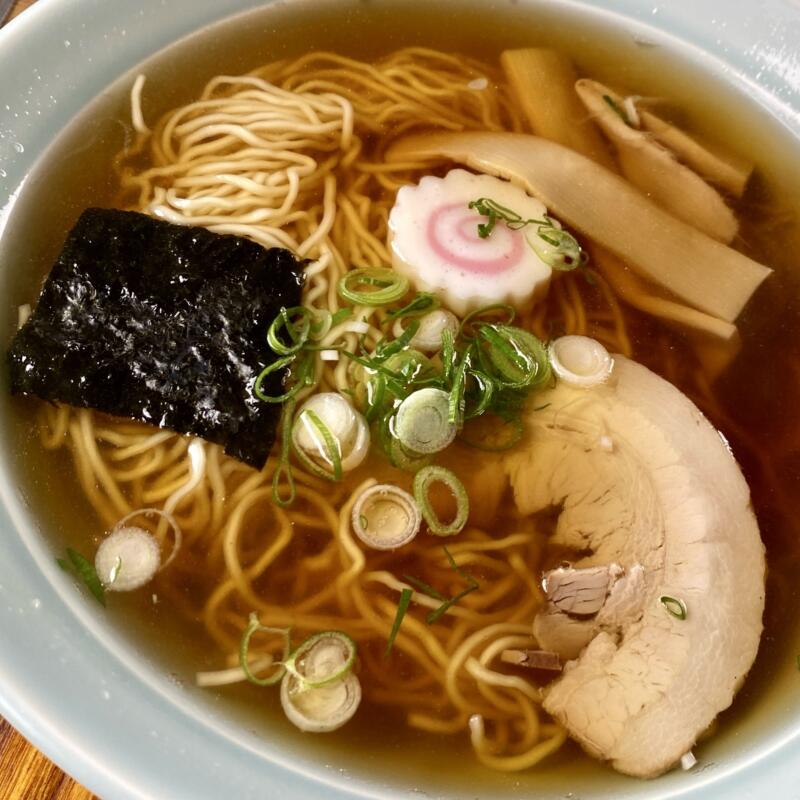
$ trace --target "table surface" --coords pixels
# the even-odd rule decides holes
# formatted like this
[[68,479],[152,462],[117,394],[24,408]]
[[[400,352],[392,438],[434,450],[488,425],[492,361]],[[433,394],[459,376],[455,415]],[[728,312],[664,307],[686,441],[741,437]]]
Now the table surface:
[[[91,800],[94,796],[68,776],[31,745],[4,720],[0,717],[0,800]],[[33,4],[34,0],[17,0],[10,15],[11,19]]]

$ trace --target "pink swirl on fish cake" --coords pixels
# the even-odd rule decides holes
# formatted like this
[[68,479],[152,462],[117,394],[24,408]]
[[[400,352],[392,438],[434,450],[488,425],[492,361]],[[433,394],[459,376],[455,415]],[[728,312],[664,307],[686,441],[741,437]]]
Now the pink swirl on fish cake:
[[[521,232],[513,230],[501,223],[496,226],[489,237],[485,239],[479,238],[477,225],[487,219],[467,208],[466,203],[455,203],[441,206],[429,216],[426,228],[426,238],[431,249],[445,262],[470,272],[489,275],[500,273],[519,265],[524,253],[524,238]],[[462,244],[479,253],[481,249],[496,252],[500,250],[501,254],[490,258],[484,257],[471,257],[455,251],[447,247],[447,243]],[[504,251],[501,247],[507,245]]]

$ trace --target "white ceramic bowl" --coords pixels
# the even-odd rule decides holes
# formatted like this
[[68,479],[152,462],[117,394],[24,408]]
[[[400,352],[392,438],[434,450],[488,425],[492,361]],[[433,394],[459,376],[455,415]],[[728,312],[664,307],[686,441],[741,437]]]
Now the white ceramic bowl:
[[[416,754],[414,771],[407,768],[402,755],[365,738],[358,753],[346,753],[297,735],[273,739],[252,720],[233,716],[216,699],[170,677],[157,656],[114,628],[113,619],[77,592],[55,566],[53,556],[10,453],[12,437],[7,424],[6,375],[2,373],[0,409],[0,712],[59,764],[106,800],[134,798],[318,798],[452,796],[551,798],[702,798],[712,800],[746,798],[800,799],[800,678],[793,664],[777,665],[768,683],[747,699],[735,723],[702,748],[703,766],[688,773],[676,772],[649,783],[604,773],[582,761],[565,772],[550,766],[543,774],[493,778],[462,765],[438,770],[440,754]],[[27,268],[13,257],[14,215],[37,213],[25,201],[37,191],[35,162],[78,111],[139,62],[179,40],[180,54],[202,46],[229,64],[234,48],[225,31],[195,33],[232,14],[252,12],[238,30],[262,37],[265,62],[280,49],[282,31],[310,15],[329,15],[328,47],[347,49],[348,20],[369,14],[377,27],[387,23],[390,6],[404,6],[403,0],[291,0],[254,12],[263,3],[249,0],[43,0],[0,32],[0,315],[3,348],[13,329],[15,272]],[[778,137],[800,136],[800,4],[786,0],[732,3],[721,0],[671,0],[662,4],[640,0],[598,0],[590,5],[529,0],[441,2],[438,13],[482,13],[489,31],[503,23],[502,36],[514,37],[513,16],[528,13],[546,17],[558,5],[590,25],[617,28],[618,55],[635,56],[642,43],[677,52],[689,74],[700,68],[719,76],[726,97],[749,92],[753,110]],[[424,41],[436,40],[437,31],[421,30]],[[159,58],[146,69],[155,73],[165,62]],[[394,756],[393,768],[381,764]]]

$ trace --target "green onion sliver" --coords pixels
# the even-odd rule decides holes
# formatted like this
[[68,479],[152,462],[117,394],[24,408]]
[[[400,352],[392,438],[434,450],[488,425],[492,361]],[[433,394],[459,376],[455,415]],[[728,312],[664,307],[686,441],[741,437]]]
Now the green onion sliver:
[[401,299],[407,292],[409,288],[409,282],[407,278],[392,269],[379,267],[351,269],[339,280],[337,289],[340,296],[355,305],[380,306],[391,304]]
[[[284,665],[289,656],[290,650],[290,628],[276,628],[262,625],[255,613],[251,613],[248,625],[241,638],[239,652],[239,662],[246,678],[249,682],[259,686],[270,686],[280,682],[286,670]],[[259,678],[251,672],[249,658],[249,649],[251,638],[258,632],[269,633],[279,635],[284,639],[283,652],[282,658],[275,673],[264,678]]]
[[[305,468],[315,475],[330,481],[340,481],[342,477],[342,461],[339,443],[328,427],[312,409],[303,409],[295,421],[291,438],[295,454]],[[297,432],[298,426],[306,424],[307,419],[309,425],[320,435],[320,454],[330,466],[330,470],[326,470],[307,454],[304,449],[297,444]]]
[[[281,447],[278,463],[273,474],[272,485],[272,494],[273,500],[279,507],[284,508],[292,504],[296,496],[296,489],[290,459],[292,425],[296,403],[295,399],[290,399],[282,410],[280,426]],[[289,492],[285,495],[281,493],[281,484],[284,478]]]
[[474,310],[466,315],[462,320],[459,332],[459,336],[465,340],[469,341],[475,338],[477,325],[488,323],[494,323],[510,325],[516,316],[516,310],[510,304],[500,303],[495,303]]
[[104,586],[97,573],[95,566],[81,554],[75,550],[68,547],[66,551],[68,560],[64,559],[56,559],[59,566],[66,572],[74,572],[83,582],[97,601],[105,607],[106,601]]
[[404,588],[401,593],[396,614],[390,633],[385,651],[385,657],[389,656],[393,648],[395,640],[399,632],[402,622],[407,611],[413,594],[412,590],[408,588]]
[[421,292],[415,295],[411,301],[401,308],[391,311],[387,314],[385,322],[393,321],[404,318],[422,316],[440,307],[440,301],[436,296],[430,293]]
[[[289,308],[282,308],[278,315],[273,321],[268,329],[267,340],[270,347],[275,354],[283,356],[290,355],[299,351],[307,342],[312,326],[313,312],[308,308],[301,306]],[[288,345],[286,339],[290,340]]]
[[450,395],[441,389],[428,387],[413,392],[402,401],[396,413],[392,431],[404,449],[410,453],[424,455],[441,451],[451,444],[457,433],[456,425],[449,418]]
[[[314,359],[305,353],[297,353],[277,359],[265,367],[257,377],[254,386],[254,393],[261,401],[269,403],[284,403],[296,396],[301,389],[313,382],[314,370]],[[290,389],[281,395],[271,396],[264,393],[262,388],[264,380],[271,374],[290,365],[293,366],[291,377],[293,384]]]
[[659,600],[670,615],[680,620],[685,620],[687,617],[687,607],[682,599],[666,595],[662,595]]
[[[421,512],[431,532],[439,536],[451,536],[461,531],[465,525],[469,514],[469,501],[465,487],[452,471],[439,466],[429,466],[419,471],[414,478],[413,487],[414,496]],[[454,519],[449,523],[444,523],[439,519],[431,505],[429,498],[429,490],[431,485],[438,482],[443,484],[450,490],[456,502],[457,507]]]
[[285,662],[286,670],[298,678],[303,688],[312,689],[325,686],[341,679],[350,672],[354,664],[357,650],[354,640],[345,633],[338,631],[326,631],[309,636],[291,654]]

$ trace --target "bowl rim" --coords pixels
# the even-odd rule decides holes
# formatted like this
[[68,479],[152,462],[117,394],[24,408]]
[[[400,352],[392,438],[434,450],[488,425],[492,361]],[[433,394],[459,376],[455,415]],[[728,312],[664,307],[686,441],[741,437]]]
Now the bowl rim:
[[[122,638],[103,628],[97,611],[82,600],[56,568],[16,490],[6,462],[0,463],[0,530],[11,532],[0,568],[0,632],[17,646],[0,651],[0,713],[48,756],[100,796],[114,798],[159,797],[169,785],[171,797],[217,797],[234,789],[228,776],[243,769],[242,751],[257,752],[263,759],[266,749],[217,719],[213,725],[179,689],[149,675],[146,662]],[[0,235],[33,163],[71,119],[146,60],[185,40],[206,35],[207,27],[236,15],[256,12],[269,3],[258,0],[170,0],[147,0],[134,5],[121,0],[40,0],[0,31],[0,74],[19,76],[19,85],[0,87],[0,108],[23,110],[30,100],[24,93],[27,69],[36,73],[37,54],[68,49],[90,20],[93,29],[106,32],[102,40],[81,54],[90,61],[67,68],[56,58],[33,95],[53,90],[51,106],[42,114],[0,127]],[[675,0],[667,6],[651,6],[640,0],[604,0],[594,3],[560,0],[586,13],[625,18],[627,25],[660,41],[669,42],[727,79],[745,86],[754,99],[796,136],[800,136],[800,76],[781,66],[787,44],[800,40],[800,16],[778,0],[766,0],[732,20],[726,3],[708,0],[726,22],[693,20],[696,0]],[[722,775],[710,770],[705,781],[665,795],[634,791],[630,797],[736,797],[757,796],[765,773],[773,790],[796,791],[800,769],[792,760],[800,751],[800,724],[781,732]],[[323,789],[328,798],[411,797],[413,793],[388,793],[379,786],[320,771],[281,748],[267,752],[271,792],[312,798]],[[157,720],[164,716],[163,699],[181,714],[173,733],[128,728],[133,713]],[[256,796],[265,772],[255,769],[238,782],[239,796]],[[158,14],[160,29],[128,37],[122,32]],[[81,676],[68,699],[59,694],[66,666]],[[115,728],[138,734],[141,741],[123,742],[108,734]],[[770,41],[761,64],[759,52],[745,43]],[[766,21],[770,13],[787,23],[782,31]],[[90,686],[97,687],[104,704],[91,704]],[[338,0],[288,0],[311,5]],[[175,784],[172,775],[178,773],[192,783]],[[39,628],[27,622],[35,614]],[[15,146],[24,137],[24,150]],[[538,0],[519,0],[533,6]]]

